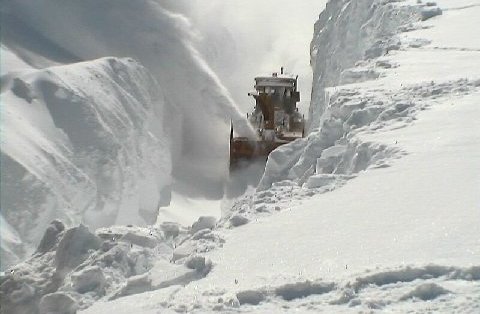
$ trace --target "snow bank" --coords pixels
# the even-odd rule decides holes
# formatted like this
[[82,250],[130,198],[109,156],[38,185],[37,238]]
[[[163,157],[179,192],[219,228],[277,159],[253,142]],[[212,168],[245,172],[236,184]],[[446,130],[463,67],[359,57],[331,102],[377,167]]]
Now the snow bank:
[[[358,83],[375,79],[383,75],[382,69],[395,67],[395,64],[376,59],[410,43],[402,43],[398,35],[402,30],[414,28],[413,23],[422,20],[421,11],[424,5],[400,5],[394,1],[377,1],[373,0],[357,1],[340,0],[328,2],[315,25],[315,32],[311,47],[311,62],[314,73],[311,104],[309,111],[309,133],[306,138],[281,147],[273,152],[269,157],[264,175],[258,188],[262,190],[269,188],[272,183],[287,179],[302,185],[313,175],[317,175],[317,179],[310,180],[308,186],[317,187],[322,174],[350,175],[376,164],[381,158],[385,161],[395,156],[398,150],[389,146],[374,147],[355,138],[355,134],[366,129],[376,130],[383,127],[385,121],[404,118],[404,122],[413,119],[413,99],[408,103],[399,95],[380,99],[371,96],[376,94],[374,89],[366,93],[360,93],[353,87],[349,89],[347,84]],[[321,157],[323,151],[332,147],[343,147],[348,146],[340,155],[328,161]],[[344,160],[334,165],[336,159]]]
[[378,1],[374,0],[358,1],[339,0],[339,1],[328,1],[326,8],[320,15],[319,19],[315,24],[314,36],[311,45],[311,62],[314,74],[313,76],[312,97],[311,105],[309,110],[310,130],[318,129],[321,124],[320,118],[325,110],[326,102],[324,88],[338,85],[343,71],[353,67],[355,63],[365,58],[373,58],[382,55],[388,51],[398,49],[398,42],[394,36],[399,26],[406,25],[420,19],[417,8],[410,6],[398,6],[392,1]]
[[52,219],[61,219],[68,225],[82,221],[94,228],[120,223],[151,224],[155,222],[159,204],[168,202],[171,167],[170,152],[162,126],[168,108],[154,78],[139,64],[131,59],[106,58],[87,62],[49,68],[45,70],[33,70],[12,76],[7,75],[3,77],[2,101],[5,105],[2,110],[2,199],[2,269],[31,251]]
[[407,300],[413,298],[414,298],[425,301],[430,300],[432,300],[442,295],[450,293],[452,293],[441,286],[434,283],[426,283],[428,284],[424,284],[420,285],[410,292],[403,296],[402,296],[400,300]]
[[[220,244],[222,240],[209,229],[203,229],[192,236],[189,229],[170,223],[155,227],[142,228],[130,226],[117,226],[98,229],[95,233],[82,225],[67,229],[64,224],[58,220],[51,223],[35,253],[27,260],[14,266],[0,277],[0,299],[2,310],[11,313],[49,313],[53,311],[65,313],[74,313],[79,309],[84,309],[99,300],[114,300],[119,298],[152,290],[164,289],[171,286],[184,285],[203,278],[210,272],[213,266],[211,261],[202,254]],[[174,249],[188,247],[191,251],[175,259]]]
[[[2,268],[32,251],[45,227],[54,219],[60,218],[69,226],[82,221],[93,228],[117,223],[142,225],[155,222],[159,205],[168,205],[170,177],[197,196],[210,199],[222,197],[222,185],[227,172],[228,132],[230,120],[234,121],[238,132],[249,135],[251,130],[225,88],[197,50],[197,32],[186,18],[167,9],[161,1],[144,1],[137,3],[109,0],[65,3],[57,0],[9,1],[1,7],[2,45],[2,103],[6,104],[2,118],[3,145],[2,152]],[[102,61],[79,62],[109,56]],[[27,213],[32,219],[25,219]]]
[[[187,19],[166,9],[160,1],[143,1],[134,4],[129,1],[121,1],[109,0],[66,3],[58,0],[7,2],[2,10],[2,28],[25,29],[23,38],[9,36],[3,40],[27,61],[27,57],[23,52],[28,49],[24,39],[37,38],[39,33],[43,39],[41,52],[47,51],[50,55],[59,48],[73,56],[69,61],[86,60],[107,56],[130,57],[138,61],[150,71],[158,82],[167,102],[171,105],[172,116],[164,121],[173,157],[173,172],[175,177],[200,187],[205,187],[203,193],[214,193],[208,190],[211,185],[220,185],[226,172],[227,162],[224,157],[228,151],[228,131],[230,120],[234,121],[238,132],[248,135],[251,129],[231,98],[229,93],[202,57],[195,46],[198,34]],[[30,62],[35,66],[42,66],[36,63],[36,58]]]

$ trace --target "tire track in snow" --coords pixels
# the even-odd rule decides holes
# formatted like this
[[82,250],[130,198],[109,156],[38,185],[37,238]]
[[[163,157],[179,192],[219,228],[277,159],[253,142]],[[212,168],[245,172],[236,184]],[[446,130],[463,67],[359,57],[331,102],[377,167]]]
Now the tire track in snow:
[[475,7],[479,7],[480,5],[480,4],[470,4],[472,5],[460,6],[462,7],[448,8],[442,10],[444,11],[455,11],[467,9]]
[[[204,295],[216,296],[215,300],[202,305],[204,309],[222,312],[227,311],[241,312],[248,311],[266,311],[273,306],[278,308],[315,311],[319,309],[337,311],[343,308],[355,308],[380,309],[388,310],[390,306],[396,306],[404,302],[434,301],[439,300],[439,304],[448,304],[456,293],[455,284],[480,287],[480,266],[462,267],[435,265],[427,265],[425,266],[404,266],[394,269],[377,270],[356,276],[345,282],[326,282],[319,279],[310,279],[291,282],[276,286],[267,286],[235,292],[225,292],[219,296],[215,291],[206,291]],[[172,301],[172,307],[176,301]],[[449,289],[443,288],[448,285]]]

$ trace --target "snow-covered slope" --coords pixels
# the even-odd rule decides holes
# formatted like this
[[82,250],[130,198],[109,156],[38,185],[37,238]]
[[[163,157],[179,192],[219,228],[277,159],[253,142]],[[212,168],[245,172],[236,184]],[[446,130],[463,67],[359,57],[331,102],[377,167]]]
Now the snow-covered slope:
[[[313,80],[312,99],[309,111],[309,123],[310,135],[302,142],[298,142],[290,146],[283,147],[273,153],[267,165],[266,173],[260,184],[260,188],[267,188],[275,181],[285,179],[296,180],[302,182],[315,171],[316,160],[324,149],[334,145],[337,140],[344,138],[343,145],[348,146],[346,135],[350,132],[349,128],[355,128],[358,121],[352,118],[348,121],[351,110],[358,109],[351,106],[343,106],[343,97],[339,97],[337,106],[341,112],[331,117],[329,113],[323,114],[330,102],[334,104],[337,99],[329,99],[329,93],[325,93],[325,88],[337,85],[349,75],[352,81],[376,78],[376,71],[360,70],[344,71],[354,66],[357,61],[379,57],[388,51],[400,48],[398,41],[393,35],[397,32],[400,25],[406,25],[419,19],[420,13],[418,9],[408,6],[397,7],[388,2],[380,3],[373,1],[329,1],[315,25],[315,32],[311,47],[311,63],[314,70]],[[346,168],[343,172],[347,174],[355,171],[355,167],[362,170],[349,162],[344,162]],[[377,116],[383,108],[377,108]],[[368,111],[357,115],[369,115]],[[354,148],[350,160],[355,155]]]
[[[424,5],[415,1],[331,0],[316,27],[312,55],[315,72],[314,92],[319,98],[313,101],[312,129],[307,139],[283,146],[270,156],[262,183],[257,191],[240,199],[218,220],[204,216],[187,229],[169,223],[149,228],[115,227],[98,230],[95,235],[82,227],[67,230],[56,221],[47,231],[37,252],[30,260],[13,268],[13,272],[1,278],[2,302],[13,312],[85,309],[84,313],[254,312],[267,313],[326,313],[371,311],[400,313],[409,312],[479,312],[480,306],[479,184],[480,131],[476,127],[480,111],[480,74],[476,70],[480,65],[480,44],[474,35],[480,1],[439,1],[438,5]],[[338,73],[321,73],[316,64],[337,64]],[[339,51],[353,51],[357,45],[363,52],[346,57]],[[339,54],[319,53],[321,47],[328,47]],[[352,37],[351,41],[340,40],[347,34]],[[85,248],[78,252],[69,246]]]
[[67,2],[55,0],[34,1],[4,1],[0,10],[1,15],[2,185],[2,255],[2,270],[17,256],[21,258],[39,243],[39,236],[53,218],[62,218],[67,224],[85,222],[93,228],[118,223],[150,224],[155,222],[158,205],[168,205],[170,195],[164,187],[171,184],[171,176],[198,196],[217,199],[222,197],[222,184],[226,176],[228,145],[228,129],[230,120],[234,120],[238,131],[248,135],[250,130],[227,91],[196,49],[196,32],[187,19],[164,8],[162,1],[143,1],[133,4],[129,1],[95,1]]
[[[86,60],[107,56],[130,57],[138,61],[149,70],[156,79],[164,92],[167,101],[180,110],[182,119],[170,121],[169,129],[173,129],[170,136],[175,143],[174,160],[174,171],[179,178],[187,172],[195,172],[197,178],[205,180],[218,180],[219,175],[223,175],[227,163],[218,161],[228,148],[224,134],[228,134],[228,123],[233,119],[241,132],[245,120],[236,107],[228,92],[198,52],[195,46],[196,31],[185,17],[165,9],[160,1],[143,1],[139,2],[107,0],[97,1],[66,2],[57,0],[43,0],[39,1],[8,1],[2,11],[6,17],[4,29],[19,29],[18,24],[23,25],[25,36],[29,39],[39,33],[46,39],[39,45],[44,50],[65,51],[78,58]],[[29,58],[22,53],[28,48],[24,41],[17,43],[19,37],[10,36],[5,38],[6,43],[25,59]],[[192,167],[193,161],[201,165]],[[245,124],[245,132],[249,131]]]
[[[156,82],[146,69],[132,59],[106,58],[92,61],[48,68],[44,70],[31,70],[13,75],[7,74],[2,77],[2,187],[2,263],[4,267],[14,261],[15,257],[31,251],[31,243],[36,246],[47,225],[54,219],[61,219],[69,225],[83,221],[93,228],[115,224],[133,223],[142,225],[155,223],[158,207],[162,203],[168,203],[168,192],[170,184],[171,158],[164,131],[161,126],[167,114],[163,97]],[[9,230],[22,245],[14,244],[3,230]]]

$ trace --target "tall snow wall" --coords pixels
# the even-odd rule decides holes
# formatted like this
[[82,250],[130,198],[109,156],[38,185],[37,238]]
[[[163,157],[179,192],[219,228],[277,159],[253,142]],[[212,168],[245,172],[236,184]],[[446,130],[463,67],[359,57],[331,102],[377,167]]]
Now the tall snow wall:
[[320,128],[321,117],[328,105],[325,93],[325,88],[340,85],[342,72],[355,66],[357,62],[374,58],[381,56],[391,49],[395,49],[397,43],[393,37],[399,26],[404,25],[419,19],[419,11],[411,6],[397,6],[394,0],[381,1],[377,0],[330,0],[314,25],[314,35],[311,45],[311,65],[313,70],[312,98],[309,110],[309,130]]
[[[2,8],[2,29],[5,29],[2,40],[13,50],[36,67],[43,67],[45,58],[51,58],[55,50],[55,60],[63,63],[81,60],[88,60],[106,56],[130,57],[138,61],[152,73],[164,92],[166,101],[179,111],[179,119],[173,119],[166,127],[170,132],[174,176],[181,180],[190,181],[194,178],[204,186],[211,184],[219,184],[227,166],[225,156],[228,150],[228,129],[230,120],[234,120],[237,130],[247,134],[250,130],[243,116],[236,107],[228,92],[194,46],[199,35],[186,18],[165,9],[160,1],[98,0],[76,1],[46,0],[31,1],[6,1]],[[31,44],[27,46],[26,41],[38,41],[39,36],[45,39],[42,43]],[[42,59],[31,55],[42,55]],[[51,46],[45,48],[47,42]],[[18,38],[23,39],[19,44]]]
[[314,35],[311,44],[311,65],[313,70],[312,96],[309,110],[308,137],[289,144],[282,146],[270,154],[264,175],[258,186],[259,190],[267,189],[275,182],[283,180],[292,180],[302,185],[314,172],[317,161],[324,150],[342,141],[346,141],[348,127],[344,125],[344,121],[331,116],[329,110],[329,93],[325,90],[331,87],[353,82],[356,78],[349,81],[345,80],[347,70],[355,66],[357,62],[378,57],[385,54],[390,50],[399,48],[394,36],[399,27],[420,20],[419,8],[395,4],[395,0],[329,0],[314,26]]
[[2,56],[1,100],[2,104],[2,172],[1,207],[2,270],[17,258],[23,258],[40,241],[39,236],[54,217],[63,219],[67,224],[85,222],[92,227],[116,224],[154,224],[159,204],[166,205],[169,201],[168,188],[174,181],[195,186],[198,195],[221,198],[223,179],[227,171],[229,123],[233,120],[238,130],[247,136],[251,131],[227,91],[196,49],[197,34],[187,19],[164,8],[161,1],[100,0],[74,1],[50,0],[5,0],[0,9]]
[[1,164],[2,168],[1,189],[1,255],[3,268],[30,251],[37,244],[47,225],[54,219],[61,219],[68,224],[83,222],[94,228],[115,224],[151,224],[155,222],[159,206],[163,201],[168,203],[171,169],[171,157],[164,130],[159,126],[167,113],[163,97],[155,80],[144,67],[132,59],[105,58],[97,60],[53,67],[43,70],[34,70],[15,75],[2,76],[2,139]]

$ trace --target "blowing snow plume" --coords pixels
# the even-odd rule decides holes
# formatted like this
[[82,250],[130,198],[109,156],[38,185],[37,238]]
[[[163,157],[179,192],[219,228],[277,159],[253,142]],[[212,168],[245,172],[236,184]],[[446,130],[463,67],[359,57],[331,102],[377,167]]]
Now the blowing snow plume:
[[244,112],[249,112],[252,107],[251,99],[247,96],[247,92],[251,91],[253,78],[261,74],[270,74],[274,71],[279,71],[282,65],[288,72],[299,76],[299,87],[302,95],[302,99],[299,105],[301,111],[307,112],[310,100],[312,72],[309,62],[309,47],[313,34],[313,24],[318,19],[318,15],[326,5],[324,0],[304,0],[300,1],[278,0],[244,0],[240,1],[230,0],[186,0],[168,1],[162,0],[162,5],[185,14],[200,31],[201,35],[197,40],[199,49],[230,91],[235,101]]
[[[56,49],[42,49],[42,60],[52,58],[48,54],[56,52],[60,49],[69,55],[85,60],[106,56],[131,57],[143,64],[155,77],[162,89],[171,111],[162,122],[169,138],[173,162],[173,173],[180,181],[199,177],[199,182],[218,181],[223,175],[226,168],[226,159],[228,136],[228,121],[234,120],[238,131],[249,134],[250,129],[225,88],[194,46],[195,32],[188,20],[181,15],[172,13],[154,1],[102,0],[73,1],[41,0],[39,1],[8,1],[3,4],[2,13],[2,29],[18,29],[21,24],[22,29],[35,30],[36,42],[40,33],[45,38],[44,45],[49,44]],[[24,42],[17,42],[18,37],[4,36],[4,42],[32,65],[37,67],[44,65],[37,62],[40,58],[32,58],[30,52],[25,49],[27,36],[23,36]]]
[[[255,102],[246,93],[253,91],[254,77],[263,75],[270,76],[273,71],[279,71],[282,65],[288,73],[299,75],[299,90],[302,96],[298,108],[306,114],[310,101],[312,71],[310,64],[309,46],[313,33],[313,25],[326,2],[321,0],[306,0],[299,2],[284,0],[246,0],[242,1],[228,0],[181,0],[173,1],[159,0],[165,8],[184,14],[199,31],[199,36],[194,37],[196,46],[230,91],[234,100],[244,113],[251,112]],[[257,165],[231,177],[227,189],[227,196],[243,193],[247,183],[255,186],[263,170],[264,165]]]

